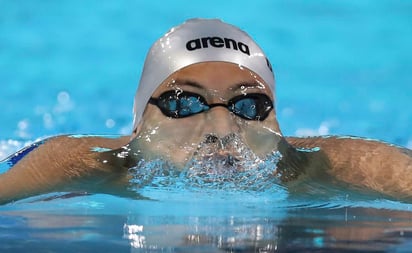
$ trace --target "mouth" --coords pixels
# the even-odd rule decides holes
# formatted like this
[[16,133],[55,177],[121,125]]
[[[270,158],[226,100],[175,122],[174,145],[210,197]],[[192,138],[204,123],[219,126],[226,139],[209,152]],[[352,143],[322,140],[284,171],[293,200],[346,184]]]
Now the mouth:
[[231,153],[224,151],[220,151],[222,152],[206,155],[203,158],[203,160],[208,161],[217,161],[223,164],[223,165],[232,166],[233,166],[240,161],[241,161],[241,158],[238,156]]
[[214,175],[232,174],[233,173],[244,171],[245,169],[241,164],[241,159],[231,154],[221,154],[217,153],[215,154],[207,155],[197,159],[193,159],[192,162],[189,166],[189,170],[197,170],[201,169],[205,174]]
[[245,161],[256,160],[257,157],[254,154],[244,143],[240,137],[235,134],[231,134],[222,138],[219,138],[214,135],[207,135],[202,143],[199,144],[197,149],[194,153],[192,158],[187,167],[190,170],[197,170],[202,169],[203,173],[212,174],[230,174],[244,171],[248,168],[244,165]]

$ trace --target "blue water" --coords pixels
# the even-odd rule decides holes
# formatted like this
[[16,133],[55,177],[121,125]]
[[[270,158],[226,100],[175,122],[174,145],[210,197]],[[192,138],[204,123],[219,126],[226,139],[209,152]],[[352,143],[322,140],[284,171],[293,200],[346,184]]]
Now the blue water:
[[[162,1],[118,1],[98,0],[46,1],[0,1],[0,159],[37,139],[62,133],[81,134],[130,134],[131,128],[133,99],[146,53],[150,45],[172,26],[192,17],[219,17],[248,31],[265,50],[276,72],[278,120],[284,135],[334,134],[364,136],[412,148],[412,108],[409,104],[412,91],[412,1],[259,1],[208,1],[202,2],[174,1],[166,4]],[[29,249],[40,252],[48,250],[58,252],[89,251],[144,252],[150,250],[168,252],[220,251],[286,252],[298,249],[317,251],[362,249],[366,251],[408,251],[412,243],[411,235],[412,221],[411,205],[373,195],[360,196],[341,189],[320,188],[313,186],[308,195],[292,196],[285,189],[277,194],[177,192],[148,190],[143,193],[153,200],[132,200],[106,195],[84,196],[43,201],[43,196],[0,207],[0,251],[25,252]]]

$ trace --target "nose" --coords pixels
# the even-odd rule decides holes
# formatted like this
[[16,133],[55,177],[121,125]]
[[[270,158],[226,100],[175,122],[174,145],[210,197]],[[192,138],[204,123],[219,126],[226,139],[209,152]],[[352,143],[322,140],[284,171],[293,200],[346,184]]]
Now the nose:
[[240,130],[239,126],[231,112],[225,108],[220,106],[218,106],[210,109],[207,113],[207,120],[208,120],[206,128],[205,126],[206,135],[211,133],[215,134],[219,137],[223,137],[231,133],[237,132],[241,131]]

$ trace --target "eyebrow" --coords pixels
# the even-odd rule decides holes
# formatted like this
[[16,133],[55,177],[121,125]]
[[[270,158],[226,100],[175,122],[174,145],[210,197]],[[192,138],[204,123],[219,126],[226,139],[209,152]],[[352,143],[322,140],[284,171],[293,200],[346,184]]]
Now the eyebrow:
[[[206,86],[201,84],[201,83],[188,79],[176,79],[175,82],[176,85],[182,85],[194,87],[200,89],[206,89]],[[236,83],[230,86],[229,89],[238,90],[246,87],[247,88],[261,87],[261,84],[257,82],[252,82],[246,81],[248,82],[244,82]]]
[[186,79],[176,79],[174,83],[174,85],[182,85],[189,86],[201,89],[205,89],[205,86],[204,86],[197,82],[192,80]]

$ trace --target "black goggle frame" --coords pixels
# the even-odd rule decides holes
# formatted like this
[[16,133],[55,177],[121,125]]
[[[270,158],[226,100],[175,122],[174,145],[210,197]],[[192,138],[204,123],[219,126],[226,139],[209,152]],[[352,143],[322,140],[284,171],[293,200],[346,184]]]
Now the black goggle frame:
[[204,97],[196,93],[185,91],[175,90],[171,90],[163,93],[157,98],[150,97],[149,103],[157,106],[165,116],[175,118],[182,118],[192,116],[207,111],[216,106],[221,106],[226,108],[235,115],[247,120],[253,120],[262,121],[266,119],[273,107],[273,102],[266,94],[260,93],[247,93],[236,96],[230,99],[227,104],[221,103],[208,104]]

